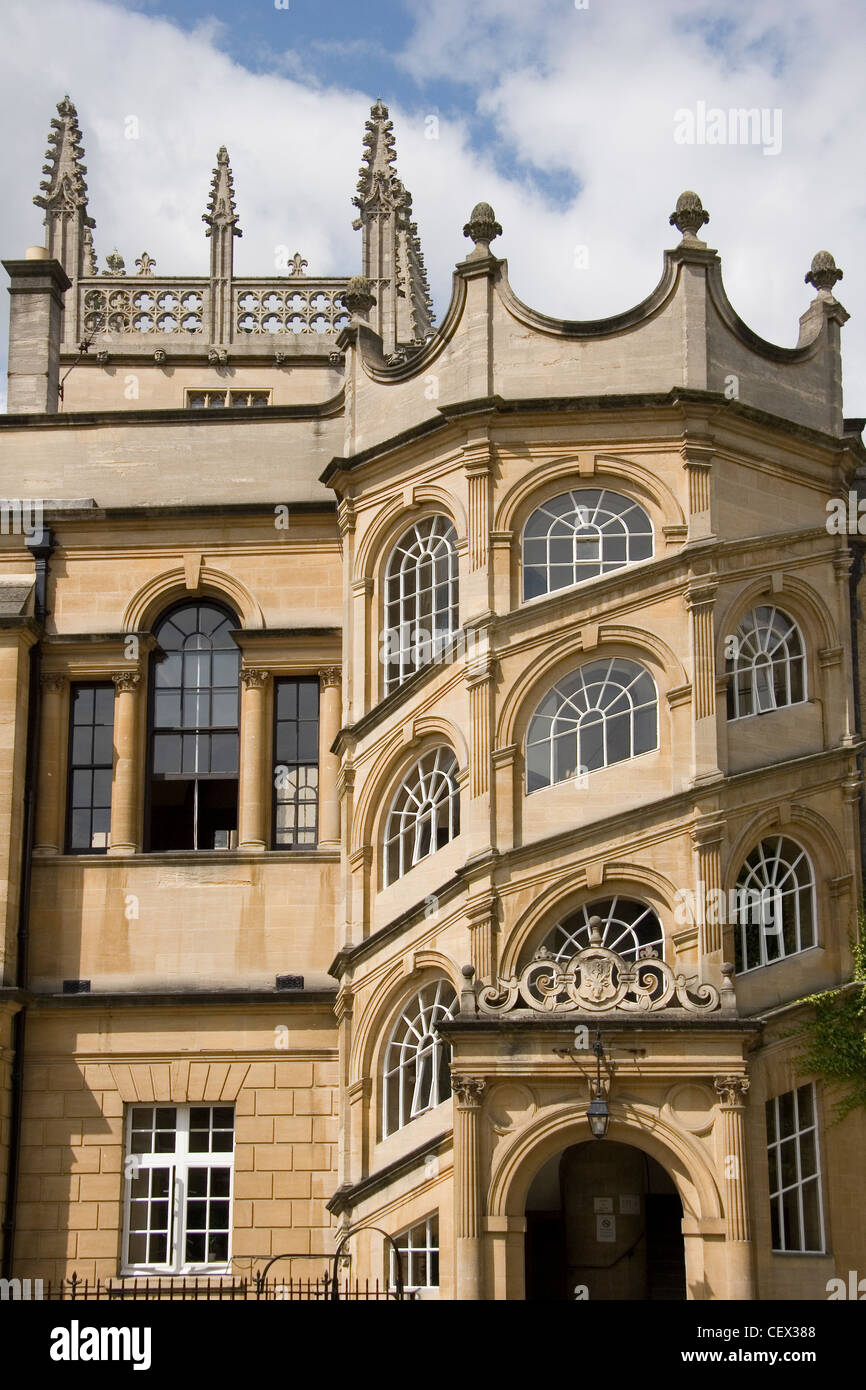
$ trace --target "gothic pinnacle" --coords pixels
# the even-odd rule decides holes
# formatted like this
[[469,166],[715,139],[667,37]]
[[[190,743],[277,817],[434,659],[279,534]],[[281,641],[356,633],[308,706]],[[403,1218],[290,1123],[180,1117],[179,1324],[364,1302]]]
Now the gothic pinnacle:
[[206,236],[211,236],[215,228],[231,227],[232,235],[242,236],[235,204],[233,178],[226,146],[221,146],[218,152],[217,163],[212,174],[210,194],[207,212],[201,217],[207,224]]

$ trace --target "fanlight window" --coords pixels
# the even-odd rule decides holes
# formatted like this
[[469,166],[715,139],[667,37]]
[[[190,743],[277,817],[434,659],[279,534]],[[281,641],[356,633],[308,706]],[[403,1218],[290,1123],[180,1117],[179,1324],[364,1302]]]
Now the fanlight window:
[[385,835],[386,882],[391,883],[424,858],[440,849],[459,833],[459,791],[456,779],[457,761],[451,749],[441,745],[427,753],[411,768],[402,781],[388,816]]
[[728,674],[727,707],[728,720],[733,720],[766,712],[801,702],[806,699],[806,671],[803,639],[797,626],[785,613],[772,606],[759,606],[746,615],[735,633],[733,654],[728,656],[726,668]]
[[641,950],[647,947],[654,948],[661,959],[664,955],[664,935],[661,923],[654,910],[645,903],[617,896],[588,904],[555,926],[544,940],[543,946],[559,962],[566,962],[590,945],[590,917],[598,916],[602,923],[602,946],[615,952],[626,959],[636,961]]
[[746,972],[815,946],[815,880],[813,867],[805,850],[789,837],[780,836],[764,839],[748,856],[738,876],[734,908],[736,972]]
[[523,534],[523,598],[527,600],[595,578],[631,563],[650,558],[653,553],[653,529],[649,516],[640,505],[628,498],[605,489],[580,489],[555,497],[535,510],[526,523]]
[[441,654],[458,628],[458,573],[455,528],[447,517],[438,515],[418,521],[404,533],[392,552],[387,564],[385,586],[385,628],[382,657],[386,670],[386,692],[397,687],[417,670]]
[[657,691],[652,676],[643,666],[630,660],[613,658],[588,663],[558,682],[540,702],[530,722],[527,735],[526,772],[527,793],[644,753],[658,747]]
[[457,1003],[456,992],[448,980],[440,979],[423,986],[403,1007],[393,1028],[385,1053],[383,1111],[383,1134],[387,1135],[403,1127],[418,1115],[447,1099],[451,1094],[450,1072],[451,1048],[435,1031],[440,1023],[454,1017]]

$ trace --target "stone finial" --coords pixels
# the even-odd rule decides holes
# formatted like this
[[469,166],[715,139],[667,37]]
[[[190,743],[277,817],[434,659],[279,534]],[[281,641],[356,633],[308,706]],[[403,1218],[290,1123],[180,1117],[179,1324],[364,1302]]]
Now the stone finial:
[[821,250],[813,257],[810,270],[805,276],[805,283],[813,285],[821,296],[833,296],[833,290],[836,283],[843,278],[843,271],[837,267],[833,255],[825,250]]
[[118,277],[126,274],[124,259],[115,248],[106,258],[106,268],[102,275]]
[[699,195],[690,190],[686,190],[678,197],[675,210],[670,216],[669,225],[675,225],[682,234],[683,243],[694,243],[698,241],[697,232],[710,220],[709,213],[704,209]]
[[350,315],[366,316],[377,301],[372,292],[372,283],[366,276],[358,276],[350,277],[340,299]]
[[600,946],[603,939],[603,925],[602,920],[598,915],[594,915],[589,918],[588,922],[590,943],[593,946]]
[[233,236],[243,236],[238,224],[239,219],[236,211],[232,173],[226,146],[221,146],[218,152],[217,163],[212,174],[211,187],[207,211],[201,216],[207,225],[206,236],[210,237],[215,229],[230,228]]
[[290,259],[288,270],[289,276],[303,276],[304,270],[308,265],[308,262],[301,254],[298,250]]
[[152,277],[153,273],[153,269],[156,265],[155,258],[154,260],[145,249],[140,257],[135,260],[135,264],[138,269],[138,275],[141,277]]
[[464,225],[463,232],[464,236],[471,238],[475,244],[476,250],[483,254],[489,254],[489,243],[495,238],[502,235],[502,227],[495,218],[495,214],[490,204],[486,202],[478,202],[472,210],[469,221]]

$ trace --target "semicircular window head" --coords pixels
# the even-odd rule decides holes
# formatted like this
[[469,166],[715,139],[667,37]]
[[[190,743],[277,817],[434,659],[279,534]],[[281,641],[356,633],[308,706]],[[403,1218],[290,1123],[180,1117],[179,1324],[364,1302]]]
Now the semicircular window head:
[[381,652],[386,674],[385,685],[386,693],[396,688],[417,670],[442,655],[458,628],[458,564],[455,528],[447,516],[435,515],[416,522],[402,535],[389,556],[385,580],[385,628]]
[[601,919],[602,929],[601,945],[628,960],[637,961],[641,950],[653,948],[661,959],[664,955],[664,931],[655,910],[645,903],[617,895],[587,904],[552,928],[543,942],[543,947],[559,962],[566,962],[579,952],[590,947],[590,918],[596,916]]
[[816,914],[814,869],[807,853],[797,842],[785,835],[764,838],[749,854],[738,875],[734,903],[735,964],[738,974],[756,969],[814,946]]
[[457,761],[452,749],[443,745],[431,750],[420,758],[404,776],[390,809],[385,830],[385,882],[390,884],[403,875],[417,863],[444,846],[459,833],[459,789],[457,781]]
[[385,1052],[383,1079],[383,1135],[388,1135],[408,1124],[413,1119],[451,1096],[450,1068],[452,1047],[437,1033],[437,1025],[454,1017],[457,1006],[456,992],[448,979],[441,978],[424,985],[402,1008],[392,1029]]
[[726,667],[728,677],[727,698],[727,718],[731,721],[789,706],[806,700],[806,665],[803,639],[797,624],[786,614],[774,606],[757,606],[744,617],[729,644]]
[[569,491],[542,504],[528,518],[523,530],[523,599],[528,600],[596,578],[624,566],[653,557],[653,527],[647,512],[631,499],[606,489],[581,489]]
[[529,724],[526,742],[526,785],[527,793],[576,777],[655,749],[658,745],[658,700],[656,686],[651,674],[640,663],[616,657],[590,662],[560,680],[540,701]]

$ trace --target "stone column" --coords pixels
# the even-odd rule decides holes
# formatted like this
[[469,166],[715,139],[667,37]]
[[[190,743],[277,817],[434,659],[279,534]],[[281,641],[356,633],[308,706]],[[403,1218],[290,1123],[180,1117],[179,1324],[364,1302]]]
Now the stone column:
[[[265,776],[267,737],[265,723],[266,689],[270,672],[256,668],[242,668],[240,674],[242,684],[241,737],[242,743],[238,822],[238,847],[256,852],[264,851],[266,844],[266,787]],[[267,789],[272,785],[269,777]]]
[[115,686],[114,725],[114,741],[115,759],[111,810],[109,855],[136,854],[140,849],[138,790],[139,783],[138,770],[139,761],[138,714],[140,698],[141,673],[135,669],[113,673],[111,678]]
[[456,1075],[452,1079],[454,1099],[454,1161],[456,1214],[455,1227],[456,1249],[456,1296],[458,1300],[480,1300],[483,1296],[483,1255],[480,1212],[480,1153],[479,1119],[482,1095],[487,1082],[480,1078]]
[[726,1260],[728,1275],[728,1297],[737,1300],[752,1300],[755,1295],[753,1256],[748,1199],[748,1180],[744,1125],[745,1097],[750,1085],[749,1079],[741,1074],[714,1077],[714,1086],[719,1098],[719,1107],[724,1121],[724,1151],[723,1155],[726,1235]]
[[64,757],[64,742],[68,729],[66,695],[68,680],[64,674],[46,673],[41,676],[41,709],[34,853],[57,854],[63,851],[65,798],[62,777]]
[[328,846],[338,847],[340,842],[340,822],[338,789],[339,757],[330,750],[341,728],[341,699],[340,695],[341,671],[336,666],[319,670],[320,690],[319,746],[319,825],[318,844],[323,847]]

